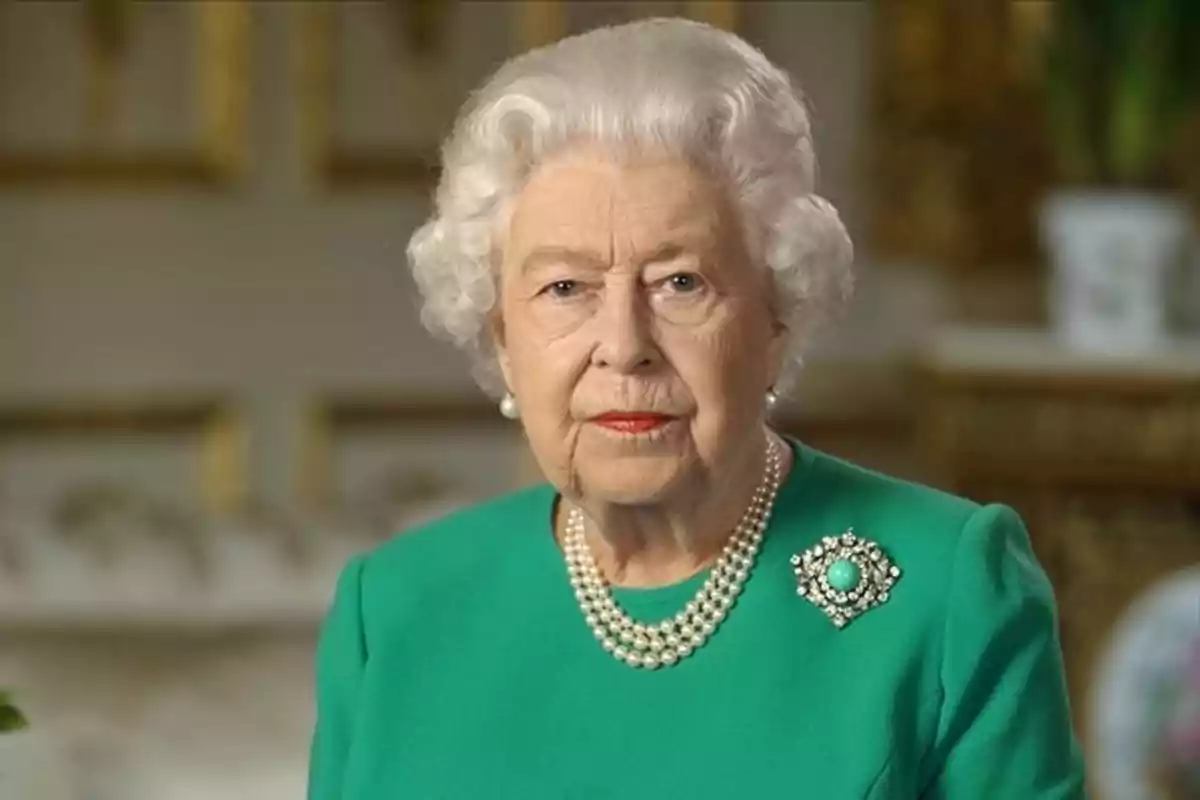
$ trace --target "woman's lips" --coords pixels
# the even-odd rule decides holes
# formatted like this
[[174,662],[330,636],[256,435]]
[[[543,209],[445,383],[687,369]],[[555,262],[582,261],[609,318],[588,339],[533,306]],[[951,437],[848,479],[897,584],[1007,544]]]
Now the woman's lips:
[[674,417],[667,415],[648,412],[609,412],[593,417],[591,421],[606,428],[620,433],[633,434],[644,433],[660,427],[672,421]]

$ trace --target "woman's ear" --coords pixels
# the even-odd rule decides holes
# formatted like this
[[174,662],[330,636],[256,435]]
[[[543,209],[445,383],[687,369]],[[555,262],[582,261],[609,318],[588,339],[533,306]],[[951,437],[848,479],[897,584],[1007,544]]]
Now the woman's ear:
[[777,320],[772,323],[771,337],[768,342],[767,351],[768,364],[767,368],[768,388],[776,386],[779,381],[790,332],[785,324]]
[[502,321],[498,313],[494,313],[491,317],[490,325],[492,341],[496,359],[506,386],[512,388],[511,369],[510,362],[505,342]]
[[507,351],[501,346],[497,345],[496,350],[497,361],[506,387],[510,387],[510,391],[513,384],[511,376],[510,363],[507,355]]

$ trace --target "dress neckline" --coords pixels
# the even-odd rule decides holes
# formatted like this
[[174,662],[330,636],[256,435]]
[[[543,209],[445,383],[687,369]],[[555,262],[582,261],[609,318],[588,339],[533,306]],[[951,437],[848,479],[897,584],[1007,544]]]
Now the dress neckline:
[[[631,615],[646,623],[653,623],[677,613],[699,590],[710,573],[710,568],[704,568],[694,575],[667,585],[643,588],[615,587],[611,589],[614,600]],[[805,479],[813,460],[813,452],[797,440],[781,434],[783,441],[787,443],[793,454],[792,466],[778,493],[760,559],[764,558],[777,536],[771,536],[783,520],[794,512],[802,489],[808,483]],[[546,501],[541,507],[541,551],[548,553],[555,563],[564,588],[569,590],[565,559],[557,539],[554,522],[561,496],[552,486],[548,486]]]

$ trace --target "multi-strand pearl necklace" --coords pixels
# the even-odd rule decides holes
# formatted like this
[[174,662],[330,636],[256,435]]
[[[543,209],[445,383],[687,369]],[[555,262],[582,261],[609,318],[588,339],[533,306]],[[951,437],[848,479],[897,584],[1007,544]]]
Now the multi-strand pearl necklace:
[[570,581],[587,623],[605,650],[631,667],[653,669],[675,665],[703,646],[719,627],[747,581],[754,566],[781,480],[783,457],[773,438],[768,444],[763,476],[746,511],[695,597],[675,616],[654,624],[643,624],[632,619],[617,604],[586,542],[584,516],[578,508],[571,508],[567,517],[564,545]]

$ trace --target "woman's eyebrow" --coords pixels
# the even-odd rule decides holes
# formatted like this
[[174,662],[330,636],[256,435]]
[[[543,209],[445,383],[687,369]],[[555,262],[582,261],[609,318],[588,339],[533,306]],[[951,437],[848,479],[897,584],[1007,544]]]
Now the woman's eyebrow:
[[559,246],[541,246],[536,248],[523,258],[520,269],[524,273],[545,265],[567,263],[597,269],[603,269],[607,267],[607,261],[594,251],[590,250]]
[[676,242],[665,242],[657,247],[647,255],[641,258],[638,263],[639,268],[643,267],[649,264],[672,261],[677,259],[684,255],[688,252],[688,248]]

